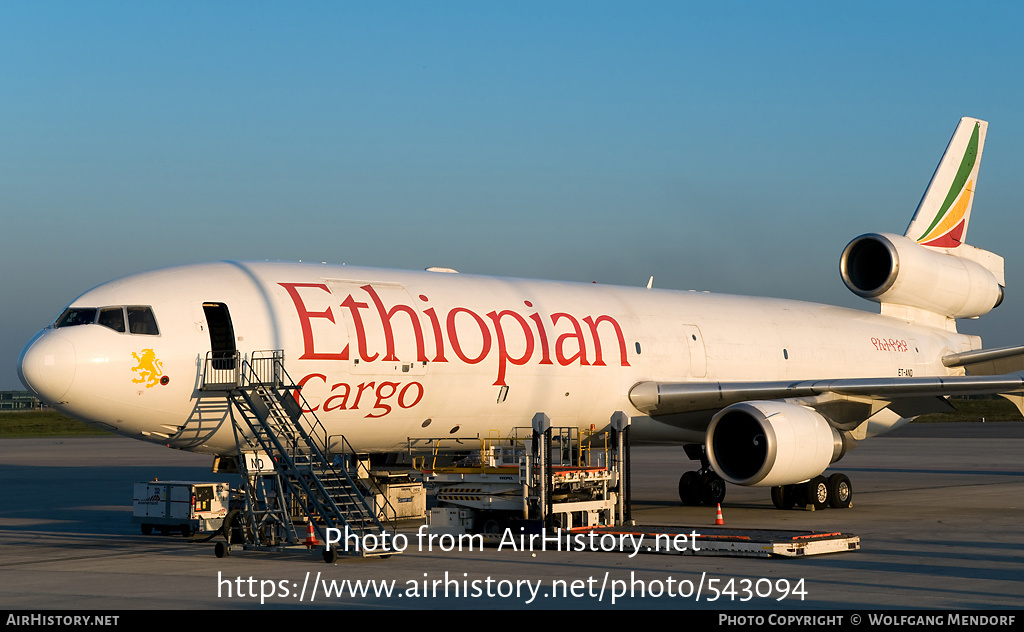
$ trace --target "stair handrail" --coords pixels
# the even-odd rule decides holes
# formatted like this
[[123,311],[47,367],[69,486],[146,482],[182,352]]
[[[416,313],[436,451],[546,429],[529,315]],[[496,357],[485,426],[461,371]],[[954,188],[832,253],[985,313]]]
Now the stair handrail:
[[[308,430],[302,423],[296,423],[296,427],[316,453],[315,457],[337,476],[337,470],[332,461],[326,458],[328,450],[327,431],[302,394],[300,389],[291,378],[284,366],[284,350],[279,350],[254,351],[244,364],[249,370],[243,370],[243,386],[272,386],[276,388],[286,388],[293,392],[301,412],[301,417],[309,426]],[[389,525],[393,534],[397,528],[392,519],[388,517],[388,510],[397,518],[397,511],[386,495],[381,494],[383,521]],[[358,468],[354,449],[343,435],[337,435],[341,442],[342,456],[352,461],[348,464],[354,471]],[[386,529],[381,522],[381,516],[374,511],[364,496],[360,494],[360,500],[368,515],[372,516],[382,530]],[[356,483],[349,471],[349,467],[341,467],[341,472],[350,486],[356,487]],[[262,379],[269,375],[272,381],[266,382]],[[306,418],[308,414],[312,419],[312,424]],[[259,367],[258,372],[254,367],[254,363]]]
[[203,391],[210,385],[215,385],[222,390],[225,385],[236,387],[242,385],[241,358],[239,352],[213,351],[208,351],[202,361],[202,370],[199,375],[198,390]]

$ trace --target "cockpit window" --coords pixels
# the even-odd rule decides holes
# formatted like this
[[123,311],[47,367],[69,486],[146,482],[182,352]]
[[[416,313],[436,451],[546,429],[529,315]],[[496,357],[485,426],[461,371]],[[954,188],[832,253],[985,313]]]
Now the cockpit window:
[[159,331],[151,308],[147,306],[128,306],[127,310],[129,329],[130,333],[134,334],[155,335],[159,335]]
[[96,322],[100,325],[105,326],[123,334],[126,330],[125,323],[124,308],[120,307],[107,307],[99,310],[99,314]]
[[93,308],[67,308],[64,312],[57,320],[54,325],[55,328],[74,326],[88,324],[92,324],[96,320],[97,309]]
[[145,335],[159,335],[159,331],[152,308],[148,306],[113,306],[100,308],[80,308],[68,307],[52,326],[58,328],[91,324],[98,324],[118,332]]

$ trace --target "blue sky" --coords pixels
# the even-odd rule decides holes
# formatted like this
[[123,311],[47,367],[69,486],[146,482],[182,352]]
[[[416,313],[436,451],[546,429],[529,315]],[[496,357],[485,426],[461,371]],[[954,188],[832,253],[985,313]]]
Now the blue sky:
[[210,260],[309,260],[416,269],[436,264],[476,273],[642,285],[652,273],[657,287],[788,297],[876,310],[847,291],[838,276],[838,257],[849,239],[866,232],[902,233],[960,116],[971,115],[991,121],[968,242],[1006,257],[1008,298],[997,311],[960,329],[985,336],[986,347],[1024,343],[1024,261],[1019,253],[1024,155],[1024,53],[1019,32],[1024,13],[1019,3],[903,2],[899,3],[311,2],[57,2],[0,4],[0,336],[0,390],[21,388],[14,369],[23,344],[84,290],[117,276],[160,266]]

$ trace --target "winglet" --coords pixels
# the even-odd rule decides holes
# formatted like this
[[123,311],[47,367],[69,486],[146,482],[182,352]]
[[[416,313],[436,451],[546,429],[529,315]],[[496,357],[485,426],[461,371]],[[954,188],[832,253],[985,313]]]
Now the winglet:
[[924,246],[951,249],[958,248],[965,242],[988,123],[977,119],[965,117],[960,122],[935,172],[907,230],[905,236]]

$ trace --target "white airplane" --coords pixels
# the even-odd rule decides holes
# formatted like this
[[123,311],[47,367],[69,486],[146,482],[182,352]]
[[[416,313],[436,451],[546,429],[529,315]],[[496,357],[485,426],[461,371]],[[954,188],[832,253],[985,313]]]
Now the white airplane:
[[905,234],[865,234],[851,241],[841,256],[841,275],[852,292],[882,305],[880,314],[794,301],[663,290],[475,276],[436,269],[414,272],[331,265],[224,262],[168,268],[124,277],[87,291],[25,346],[18,371],[26,387],[59,411],[126,436],[196,452],[227,456],[237,451],[225,410],[199,389],[206,357],[248,356],[259,350],[283,350],[287,370],[330,435],[343,435],[357,452],[402,452],[411,439],[484,436],[527,425],[536,412],[546,412],[553,425],[603,430],[616,410],[630,415],[633,441],[681,442],[702,466],[679,479],[683,503],[721,502],[727,483],[770,487],[776,507],[806,503],[848,507],[853,491],[847,476],[821,474],[858,442],[896,428],[922,413],[951,410],[946,395],[1024,392],[1024,347],[982,350],[980,338],[956,332],[955,319],[980,317],[1001,303],[1004,283],[1002,257],[964,244],[988,123],[964,117],[959,124]]

